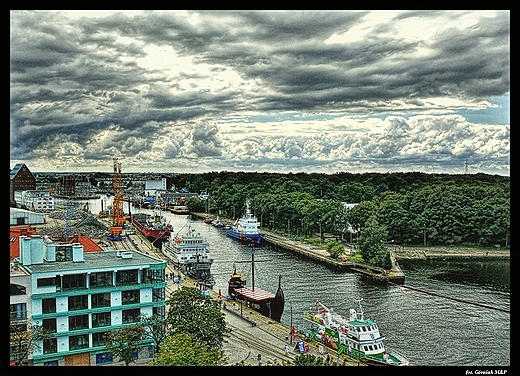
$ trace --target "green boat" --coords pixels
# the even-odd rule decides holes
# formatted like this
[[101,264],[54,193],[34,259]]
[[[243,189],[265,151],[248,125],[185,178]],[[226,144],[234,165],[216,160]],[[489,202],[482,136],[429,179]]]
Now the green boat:
[[320,342],[334,350],[339,354],[345,354],[368,365],[387,366],[406,366],[410,364],[407,358],[397,352],[388,350],[384,344],[385,337],[381,335],[376,321],[369,319],[365,319],[360,300],[358,300],[359,308],[359,312],[351,308],[349,311],[349,317],[346,318],[334,312],[317,300],[314,308],[305,313],[305,320],[310,322],[310,328],[304,331],[305,335],[310,339]]

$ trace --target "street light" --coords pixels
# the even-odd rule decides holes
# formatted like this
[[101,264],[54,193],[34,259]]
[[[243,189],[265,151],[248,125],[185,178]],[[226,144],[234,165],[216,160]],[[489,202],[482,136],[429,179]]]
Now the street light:
[[290,336],[289,334],[290,340],[290,344],[294,343],[293,342],[293,324],[292,307],[292,303],[289,301],[286,302],[289,303],[290,307]]
[[303,222],[303,218],[300,218],[301,226],[301,233],[302,237],[301,241],[303,242],[304,237]]

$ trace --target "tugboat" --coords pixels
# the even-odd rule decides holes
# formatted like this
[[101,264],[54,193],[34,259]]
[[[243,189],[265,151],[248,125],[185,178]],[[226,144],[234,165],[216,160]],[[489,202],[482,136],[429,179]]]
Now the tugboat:
[[173,264],[177,268],[183,273],[196,281],[201,286],[211,289],[215,282],[210,270],[214,260],[209,249],[209,243],[205,241],[200,232],[196,232],[189,224],[185,236],[173,236],[163,243],[162,252]]
[[226,229],[226,234],[231,237],[240,241],[248,244],[252,242],[259,245],[261,241],[264,236],[265,235],[259,231],[260,223],[255,216],[251,213],[250,204],[249,200],[246,200],[246,211],[244,216],[236,220],[233,225]]
[[263,315],[276,321],[280,322],[284,308],[285,300],[283,291],[281,287],[281,275],[279,276],[278,287],[275,295],[274,293],[255,287],[254,280],[254,243],[251,243],[252,252],[251,265],[252,275],[252,283],[251,287],[246,287],[246,274],[237,274],[235,262],[233,265],[233,273],[228,283],[228,292],[229,298],[236,300],[247,307],[256,311]]
[[369,319],[365,319],[361,303],[362,299],[358,299],[359,311],[350,308],[348,319],[334,312],[318,301],[317,301],[313,310],[305,313],[305,320],[311,322],[311,328],[303,331],[309,339],[318,341],[335,350],[339,354],[345,354],[362,362],[368,365],[376,365],[405,366],[409,365],[409,361],[402,355],[385,348],[384,341],[385,337],[381,335],[376,321]]

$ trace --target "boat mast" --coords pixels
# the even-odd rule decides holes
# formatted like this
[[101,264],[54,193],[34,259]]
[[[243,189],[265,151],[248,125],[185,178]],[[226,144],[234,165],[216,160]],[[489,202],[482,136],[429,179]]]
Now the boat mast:
[[252,259],[251,264],[252,270],[251,274],[252,278],[252,291],[254,291],[254,242],[251,242],[250,245],[252,250],[251,261]]

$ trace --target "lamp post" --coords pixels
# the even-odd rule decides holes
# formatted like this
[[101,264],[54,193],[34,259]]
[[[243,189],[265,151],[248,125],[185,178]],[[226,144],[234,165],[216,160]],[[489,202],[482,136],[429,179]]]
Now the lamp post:
[[301,241],[303,242],[304,237],[304,233],[303,226],[304,228],[303,222],[303,218],[300,219],[301,225],[301,234],[302,238]]

